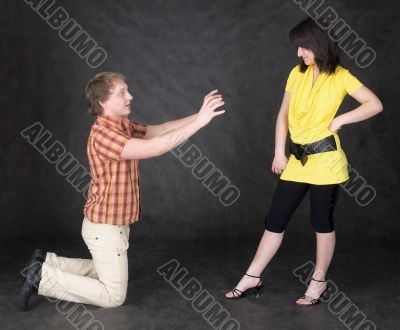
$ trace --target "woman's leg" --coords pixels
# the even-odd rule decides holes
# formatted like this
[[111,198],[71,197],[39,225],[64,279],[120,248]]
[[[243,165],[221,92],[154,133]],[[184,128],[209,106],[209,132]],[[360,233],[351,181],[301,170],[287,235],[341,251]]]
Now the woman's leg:
[[[271,205],[268,214],[265,219],[265,230],[259,245],[255,256],[246,273],[255,276],[259,276],[279,249],[283,238],[284,232],[291,217],[298,206],[304,197],[309,187],[309,184],[282,180],[279,180],[275,190]],[[259,279],[247,276],[243,276],[236,288],[242,292],[249,288],[257,286]],[[234,294],[231,291],[226,294],[226,298],[232,298]]]
[[[283,237],[283,233],[276,233],[265,230],[259,245],[255,256],[251,264],[246,273],[255,276],[259,276],[280,247]],[[247,276],[243,276],[242,278],[236,287],[239,290],[243,292],[249,288],[256,286],[260,280],[257,278]],[[228,298],[233,297],[234,293],[231,291],[224,295]]]
[[[313,278],[320,280],[324,280],[333,256],[336,242],[336,235],[334,229],[333,213],[337,201],[340,188],[338,184],[333,185],[311,185],[310,191],[311,209],[311,219],[313,227],[316,233],[317,246],[316,259],[316,265],[313,274]],[[326,282],[319,282],[311,280],[308,288],[305,294],[314,298],[319,298],[321,294],[326,287]],[[310,304],[310,302],[303,299],[298,299],[296,303],[303,304]]]

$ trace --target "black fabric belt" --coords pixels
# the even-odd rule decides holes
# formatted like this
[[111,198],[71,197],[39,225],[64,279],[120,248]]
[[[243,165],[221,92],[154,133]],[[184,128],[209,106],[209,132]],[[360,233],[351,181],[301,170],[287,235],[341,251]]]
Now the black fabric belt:
[[294,143],[290,138],[289,148],[289,152],[295,156],[295,158],[301,161],[302,166],[304,166],[308,160],[307,154],[308,155],[337,150],[337,147],[334,135],[330,135],[330,136],[312,143],[304,144],[300,144]]

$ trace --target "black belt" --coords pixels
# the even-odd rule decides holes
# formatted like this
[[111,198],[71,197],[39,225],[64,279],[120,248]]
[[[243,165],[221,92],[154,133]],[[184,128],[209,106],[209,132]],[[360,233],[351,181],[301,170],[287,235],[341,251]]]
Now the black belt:
[[312,143],[304,144],[300,144],[294,143],[290,138],[289,150],[290,154],[294,155],[296,159],[301,160],[301,164],[304,166],[308,159],[307,155],[319,153],[324,152],[337,150],[337,147],[334,135],[330,135],[330,136]]

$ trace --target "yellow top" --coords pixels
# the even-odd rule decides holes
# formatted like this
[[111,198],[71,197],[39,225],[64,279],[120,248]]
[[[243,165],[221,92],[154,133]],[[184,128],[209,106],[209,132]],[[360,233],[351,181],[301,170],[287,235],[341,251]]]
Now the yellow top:
[[300,161],[296,159],[294,155],[290,155],[286,166],[279,179],[314,184],[332,184],[345,182],[349,179],[347,158],[341,146],[338,134],[329,130],[329,126],[345,96],[353,93],[363,84],[345,68],[338,66],[333,74],[320,73],[313,87],[313,67],[309,66],[304,73],[299,71],[299,64],[290,71],[285,89],[290,95],[290,101],[288,119],[288,126],[291,139],[296,143],[304,144],[314,142],[333,134],[337,145],[338,150],[309,155],[307,163],[303,166]]

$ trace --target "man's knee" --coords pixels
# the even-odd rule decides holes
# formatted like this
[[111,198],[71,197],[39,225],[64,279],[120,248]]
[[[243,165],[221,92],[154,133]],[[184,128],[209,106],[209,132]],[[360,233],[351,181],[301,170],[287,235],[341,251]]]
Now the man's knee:
[[118,307],[123,305],[126,299],[126,296],[122,296],[124,297],[121,297],[117,299],[113,299],[112,302],[112,306],[110,307]]
[[108,302],[103,306],[102,307],[112,308],[114,307],[118,307],[123,305],[126,299],[126,294],[127,293],[116,296],[110,297]]

